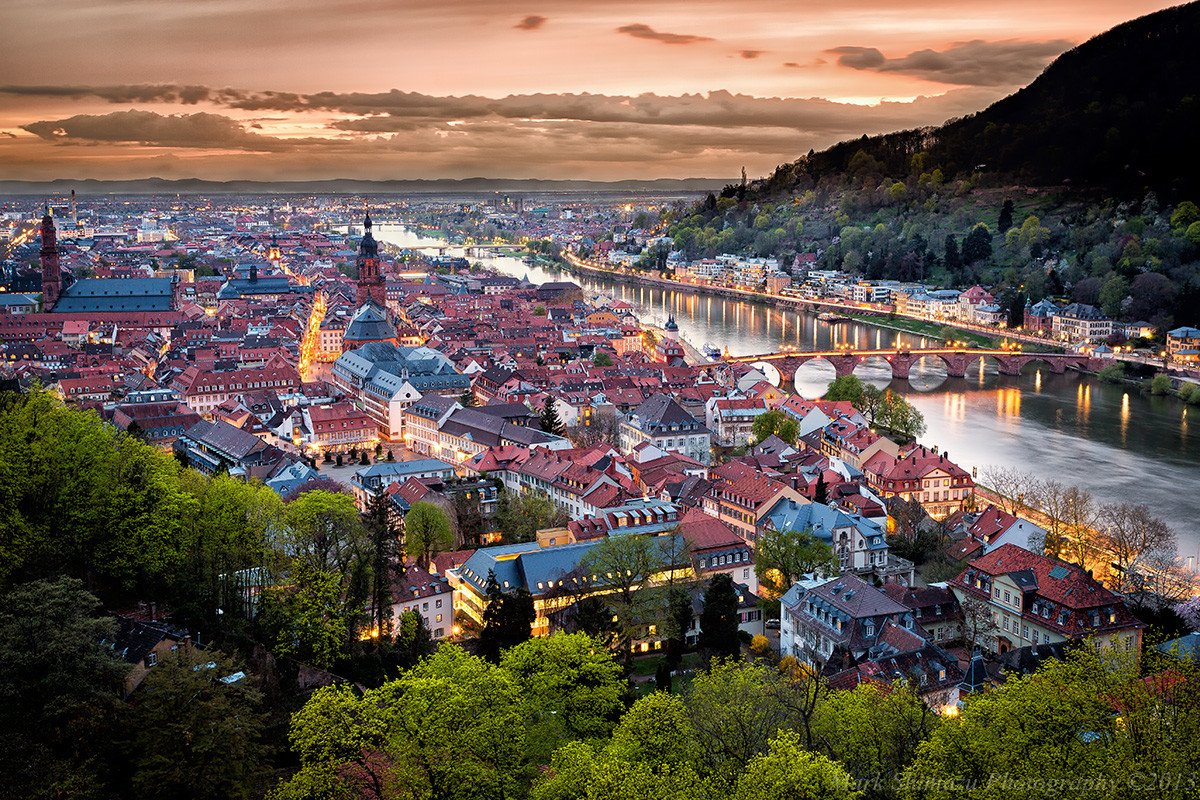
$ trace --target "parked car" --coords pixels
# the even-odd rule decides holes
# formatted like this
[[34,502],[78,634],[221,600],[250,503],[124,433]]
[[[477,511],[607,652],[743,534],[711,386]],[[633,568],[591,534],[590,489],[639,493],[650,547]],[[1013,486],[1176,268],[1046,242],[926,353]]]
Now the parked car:
[[769,629],[778,629],[780,626],[780,620],[777,618],[773,618],[765,621],[765,627]]

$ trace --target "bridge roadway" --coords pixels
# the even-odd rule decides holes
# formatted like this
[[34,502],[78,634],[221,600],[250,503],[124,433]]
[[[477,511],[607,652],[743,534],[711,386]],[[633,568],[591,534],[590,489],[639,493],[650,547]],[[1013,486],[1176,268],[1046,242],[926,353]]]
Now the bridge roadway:
[[939,357],[945,365],[948,377],[964,377],[972,363],[981,358],[992,357],[998,362],[1000,375],[1019,375],[1026,364],[1038,361],[1045,363],[1053,374],[1062,374],[1071,366],[1090,371],[1101,368],[1090,356],[1055,353],[1030,353],[1013,350],[987,350],[939,348],[935,349],[861,350],[843,350],[823,352],[788,351],[748,356],[721,358],[722,363],[770,364],[780,372],[781,376],[794,375],[796,370],[804,364],[814,360],[822,359],[833,366],[837,377],[851,374],[857,366],[869,358],[876,357],[884,359],[890,364],[893,379],[908,380],[911,366],[923,357]]

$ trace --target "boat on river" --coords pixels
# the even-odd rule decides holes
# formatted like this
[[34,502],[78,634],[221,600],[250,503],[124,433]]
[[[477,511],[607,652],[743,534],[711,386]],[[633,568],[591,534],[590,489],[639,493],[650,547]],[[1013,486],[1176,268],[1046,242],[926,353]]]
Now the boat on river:
[[722,355],[722,350],[714,344],[710,342],[707,342],[702,345],[701,351],[705,357],[711,360],[719,360]]
[[844,316],[831,312],[821,312],[817,318],[819,320],[828,324],[835,324],[852,321],[849,317]]

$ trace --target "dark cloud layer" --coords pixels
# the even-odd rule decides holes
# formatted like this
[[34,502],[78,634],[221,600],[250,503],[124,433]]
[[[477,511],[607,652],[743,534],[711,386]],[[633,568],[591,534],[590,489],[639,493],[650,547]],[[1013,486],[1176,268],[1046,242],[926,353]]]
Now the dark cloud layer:
[[629,35],[633,37],[652,40],[671,45],[684,45],[712,41],[711,37],[686,34],[680,34],[656,31],[648,25],[642,24],[629,24],[617,28],[617,32]]
[[529,31],[538,29],[547,21],[547,17],[536,15],[530,15],[525,17],[519,22],[514,27],[520,30],[524,30]]
[[[68,116],[21,124],[27,135],[19,151],[9,151],[10,165],[26,174],[79,167],[79,174],[117,174],[116,162],[127,164],[127,174],[157,174],[161,158],[189,151],[187,158],[161,167],[164,175],[191,169],[196,176],[370,176],[463,177],[474,175],[517,177],[605,177],[725,174],[741,166],[764,171],[795,155],[851,137],[935,123],[972,111],[997,98],[995,90],[983,88],[957,89],[943,96],[865,106],[811,98],[762,98],[722,91],[674,96],[563,94],[511,95],[503,98],[438,96],[407,92],[306,94],[194,87],[204,103],[230,109],[230,115],[209,112],[165,114],[142,109]],[[71,96],[89,103],[100,97],[115,103],[133,93],[149,102],[180,105],[178,86],[123,87],[0,87],[0,91],[30,98]],[[292,137],[298,122],[321,133]]]
[[826,51],[837,56],[839,65],[859,70],[901,74],[947,84],[977,86],[1012,86],[1025,84],[1037,76],[1046,65],[1074,43],[1059,39],[1046,41],[1023,41],[1011,40],[992,42],[977,40],[961,42],[941,52],[928,49],[913,52],[901,58],[888,58],[876,48],[849,46],[833,48]]
[[[21,126],[25,130],[47,141],[68,144],[91,143],[128,143],[160,147],[250,150],[255,151],[275,151],[292,149],[314,141],[285,139],[248,132],[241,123],[223,115],[207,113],[164,115],[148,111],[130,110],[101,115],[80,115],[53,121],[40,121]],[[339,146],[337,140],[316,139],[321,145]]]
[[[456,121],[616,123],[648,127],[704,126],[714,128],[757,126],[783,128],[815,133],[854,132],[863,125],[903,127],[942,120],[928,118],[931,108],[946,108],[946,117],[973,110],[982,95],[957,93],[914,103],[885,103],[871,107],[840,103],[818,98],[765,98],[720,91],[705,94],[663,95],[533,94],[491,98],[474,95],[440,96],[395,90],[377,93],[299,93],[191,87],[208,102],[240,111],[338,114],[346,116],[329,124],[333,130],[372,134],[401,132]],[[117,127],[122,122],[139,130],[149,130],[157,136],[166,128],[172,131],[199,130],[214,138],[220,138],[210,117],[227,118],[209,114],[163,116],[149,112],[121,112],[86,118],[107,120],[106,125]],[[133,90],[148,101],[169,102],[178,95],[177,87],[169,86],[118,87],[123,92]],[[33,123],[25,129],[51,139],[55,130],[80,130],[83,118]],[[110,87],[73,87],[68,87],[73,96],[107,99],[121,93]],[[56,96],[62,87],[40,87],[47,96]],[[35,95],[39,87],[19,87],[22,94]],[[156,136],[140,136],[133,139],[151,141]],[[0,92],[12,92],[14,87],[0,87]]]

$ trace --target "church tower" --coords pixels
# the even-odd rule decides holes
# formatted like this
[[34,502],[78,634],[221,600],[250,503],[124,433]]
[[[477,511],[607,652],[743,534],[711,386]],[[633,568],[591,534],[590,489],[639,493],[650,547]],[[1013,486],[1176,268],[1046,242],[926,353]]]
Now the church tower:
[[40,262],[42,277],[43,310],[48,312],[52,310],[60,296],[62,287],[62,281],[60,259],[56,241],[56,231],[48,206],[41,223],[42,246],[40,253]]
[[356,305],[360,305],[372,300],[382,308],[386,308],[386,290],[380,268],[377,244],[371,232],[372,222],[368,211],[364,220],[364,234],[360,244],[357,261],[358,274],[356,298]]

